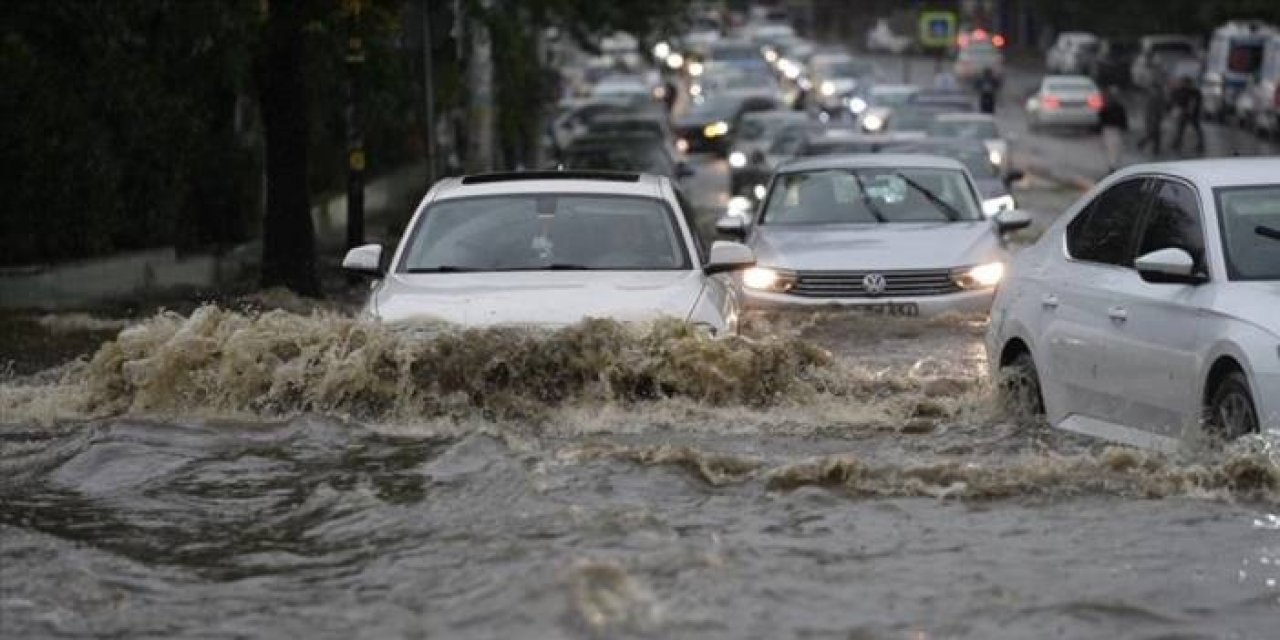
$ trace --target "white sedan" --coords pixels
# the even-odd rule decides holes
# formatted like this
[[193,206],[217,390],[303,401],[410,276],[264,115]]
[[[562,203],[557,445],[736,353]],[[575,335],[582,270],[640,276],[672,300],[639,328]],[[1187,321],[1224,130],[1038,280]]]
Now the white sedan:
[[1280,434],[1280,159],[1259,158],[1204,160],[1134,166],[1112,175],[1064,214],[1036,244],[1018,255],[995,300],[986,344],[1005,391],[1027,392],[1022,399],[1043,411],[1054,426],[1131,444],[1164,449],[1174,448],[1188,428],[1230,438],[1258,430]]
[[343,262],[344,268],[379,278],[364,312],[368,318],[389,322],[431,317],[470,326],[513,325],[563,326],[589,317],[636,321],[672,316],[699,325],[714,334],[737,331],[739,298],[727,273],[754,265],[753,251],[739,243],[703,241],[692,221],[693,212],[667,178],[640,174],[564,171],[479,175],[441,180],[426,195],[386,268],[380,244],[352,248]]
[[1084,76],[1056,75],[1045,77],[1033,95],[1026,100],[1025,108],[1029,129],[1036,130],[1049,126],[1076,127],[1096,127],[1099,123],[1099,113],[1104,104],[1102,93],[1091,78]]

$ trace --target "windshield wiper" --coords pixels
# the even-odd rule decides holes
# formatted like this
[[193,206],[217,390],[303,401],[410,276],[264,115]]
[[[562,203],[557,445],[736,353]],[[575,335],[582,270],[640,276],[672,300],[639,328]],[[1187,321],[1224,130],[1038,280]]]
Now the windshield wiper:
[[914,189],[922,194],[931,202],[939,207],[947,217],[949,221],[954,222],[959,220],[964,216],[954,206],[944,200],[935,193],[919,184],[899,171],[893,174],[901,179]]
[[861,199],[871,215],[880,223],[887,223],[886,219],[866,190],[864,182],[860,175],[855,170],[852,174],[857,184],[861,195]]
[[499,268],[492,271],[542,271],[546,270],[553,271],[582,271],[591,270],[594,268],[586,265],[567,263],[550,263],[552,264]]
[[1254,231],[1257,235],[1274,240],[1280,241],[1280,229],[1278,229],[1262,225],[1259,225],[1255,227]]
[[405,270],[408,273],[456,273],[473,272],[492,271],[492,269],[449,265],[441,265],[443,266],[420,267],[411,267]]

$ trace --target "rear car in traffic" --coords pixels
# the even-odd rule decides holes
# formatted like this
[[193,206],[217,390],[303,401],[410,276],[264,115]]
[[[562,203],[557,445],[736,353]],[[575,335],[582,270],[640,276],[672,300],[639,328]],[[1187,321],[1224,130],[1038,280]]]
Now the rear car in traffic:
[[1095,130],[1099,125],[1099,113],[1104,105],[1104,96],[1090,77],[1077,75],[1051,75],[1044,78],[1038,88],[1027,100],[1025,106],[1028,127],[1033,130],[1049,127],[1086,127]]

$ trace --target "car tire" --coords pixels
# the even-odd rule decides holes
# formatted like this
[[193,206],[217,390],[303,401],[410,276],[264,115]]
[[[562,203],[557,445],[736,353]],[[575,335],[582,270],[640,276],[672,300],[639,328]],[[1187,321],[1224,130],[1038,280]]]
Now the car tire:
[[1010,417],[1020,421],[1032,419],[1043,416],[1045,412],[1039,376],[1032,356],[1025,351],[1020,353],[1009,363],[1001,367],[998,382],[998,399],[1000,408]]
[[1226,440],[1232,440],[1249,433],[1258,432],[1259,424],[1255,404],[1250,393],[1247,379],[1241,371],[1232,371],[1219,382],[1210,396],[1206,412],[1206,423],[1210,432]]

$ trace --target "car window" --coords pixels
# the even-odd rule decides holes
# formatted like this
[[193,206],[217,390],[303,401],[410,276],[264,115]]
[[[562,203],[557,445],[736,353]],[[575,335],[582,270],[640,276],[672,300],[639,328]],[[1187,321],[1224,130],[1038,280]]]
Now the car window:
[[1161,180],[1155,189],[1145,230],[1136,255],[1140,256],[1160,249],[1177,248],[1187,251],[1193,258],[1197,266],[1202,268],[1204,263],[1204,240],[1196,194],[1190,187],[1182,183],[1169,180]]
[[1219,222],[1223,239],[1224,256],[1229,277],[1233,280],[1280,280],[1280,185],[1261,185],[1245,187],[1222,188],[1215,190]]
[[1066,233],[1068,253],[1077,260],[1120,266],[1131,267],[1133,238],[1146,198],[1146,179],[1134,179],[1114,185],[1097,197],[1068,225]]
[[685,245],[677,231],[674,216],[663,201],[650,198],[600,195],[560,195],[539,193],[443,200],[430,206],[413,229],[401,272],[538,270],[557,269],[640,270],[672,270],[689,268]]

